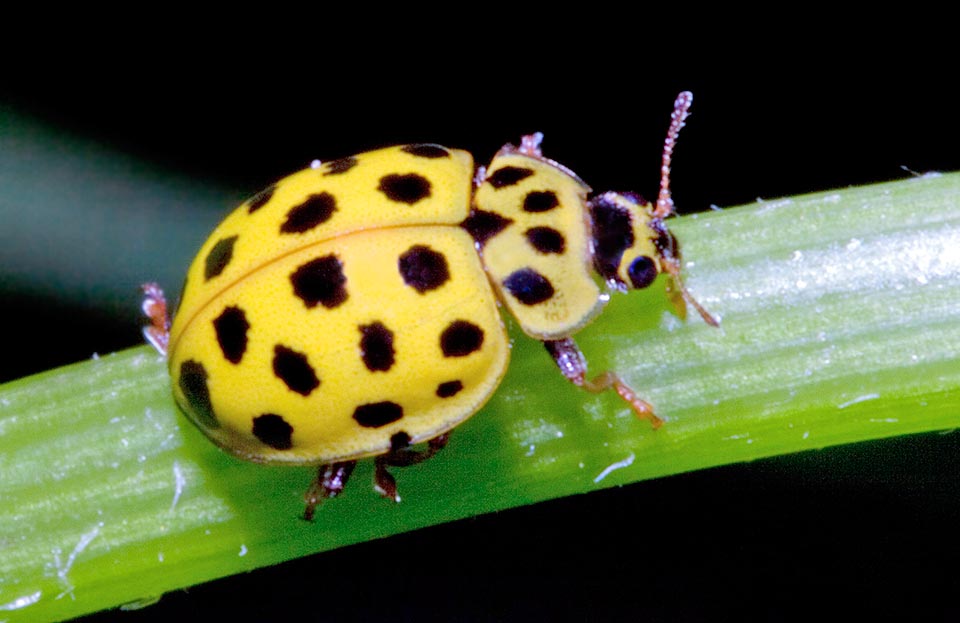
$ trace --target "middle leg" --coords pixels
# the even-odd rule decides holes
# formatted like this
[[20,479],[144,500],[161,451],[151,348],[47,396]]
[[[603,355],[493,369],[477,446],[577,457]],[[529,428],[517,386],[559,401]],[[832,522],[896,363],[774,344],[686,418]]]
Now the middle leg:
[[446,446],[449,440],[450,433],[448,432],[429,440],[427,448],[423,450],[416,450],[411,447],[409,436],[402,433],[394,436],[390,452],[375,458],[375,478],[374,489],[382,496],[397,502],[402,501],[397,492],[396,481],[387,468],[391,466],[402,467],[413,465],[429,459]]

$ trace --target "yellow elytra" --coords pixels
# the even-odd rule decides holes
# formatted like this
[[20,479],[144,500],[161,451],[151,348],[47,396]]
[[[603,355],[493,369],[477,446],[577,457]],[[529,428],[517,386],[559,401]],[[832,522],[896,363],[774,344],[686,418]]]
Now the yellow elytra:
[[[443,447],[449,431],[477,411],[496,390],[509,362],[509,344],[497,304],[502,303],[528,335],[542,341],[570,382],[592,391],[614,390],[640,415],[660,425],[651,408],[612,371],[587,380],[585,360],[571,337],[601,311],[610,290],[647,287],[662,271],[669,274],[681,314],[687,300],[712,324],[716,322],[689,296],[679,279],[679,251],[662,220],[672,212],[668,176],[673,145],[687,113],[691,98],[687,92],[678,97],[664,150],[661,192],[656,208],[631,194],[605,193],[588,199],[590,189],[567,168],[541,156],[539,134],[526,137],[518,148],[507,144],[476,176],[470,153],[430,144],[391,147],[317,165],[283,179],[240,206],[215,229],[191,265],[169,336],[162,292],[149,284],[144,308],[154,323],[144,331],[153,344],[168,354],[174,397],[193,422],[222,449],[256,462],[320,465],[317,480],[308,492],[306,516],[311,517],[317,504],[340,493],[357,459],[377,455],[376,487],[383,495],[399,500],[388,466],[417,463]],[[422,441],[431,443],[425,452],[409,447]]]

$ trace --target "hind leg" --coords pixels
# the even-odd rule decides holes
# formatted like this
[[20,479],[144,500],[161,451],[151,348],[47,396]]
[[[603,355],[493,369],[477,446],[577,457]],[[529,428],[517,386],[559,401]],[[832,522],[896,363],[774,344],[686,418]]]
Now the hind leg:
[[312,521],[316,509],[323,501],[337,496],[342,492],[356,465],[356,461],[348,461],[323,465],[319,466],[317,477],[305,494],[306,507],[304,513],[304,520]]
[[149,320],[149,324],[144,326],[142,330],[145,338],[161,355],[166,356],[169,341],[170,321],[167,309],[167,303],[163,291],[158,284],[151,282],[140,285],[144,296],[141,309],[145,317]]

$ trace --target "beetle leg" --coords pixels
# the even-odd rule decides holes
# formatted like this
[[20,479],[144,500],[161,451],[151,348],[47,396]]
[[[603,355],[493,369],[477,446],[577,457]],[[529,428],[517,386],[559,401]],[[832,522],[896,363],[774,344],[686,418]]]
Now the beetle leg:
[[170,319],[167,310],[167,303],[162,288],[156,283],[150,282],[140,286],[144,296],[141,308],[144,314],[150,323],[142,328],[144,338],[162,355],[166,357],[169,339]]
[[637,396],[633,389],[619,378],[616,372],[606,371],[591,379],[587,379],[587,364],[584,356],[575,342],[572,338],[565,338],[560,340],[550,340],[544,341],[544,345],[555,361],[563,375],[572,383],[592,393],[598,393],[612,389],[629,405],[638,418],[648,420],[654,429],[659,428],[664,422],[654,414],[652,405]]
[[323,465],[319,466],[317,476],[305,494],[306,507],[304,513],[304,520],[312,521],[316,507],[326,500],[337,496],[342,492],[356,464],[356,460]]
[[387,499],[393,500],[395,502],[400,502],[401,500],[397,492],[397,488],[395,479],[387,469],[387,463],[383,460],[383,456],[378,456],[375,460],[375,466],[374,489],[378,494]]
[[403,467],[413,465],[429,459],[446,446],[449,440],[450,433],[445,433],[428,441],[428,447],[423,450],[416,450],[411,447],[408,436],[401,434],[395,435],[392,441],[392,448],[388,453],[378,456],[375,460],[375,478],[374,489],[382,496],[397,502],[402,501],[397,492],[396,481],[386,468],[390,466]]

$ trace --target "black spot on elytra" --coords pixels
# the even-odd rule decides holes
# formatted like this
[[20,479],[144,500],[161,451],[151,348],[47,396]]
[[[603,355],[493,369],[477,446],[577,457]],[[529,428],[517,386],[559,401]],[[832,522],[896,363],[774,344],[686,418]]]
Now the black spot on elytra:
[[233,364],[239,364],[246,350],[248,340],[247,335],[250,325],[246,318],[244,310],[236,306],[230,306],[225,308],[221,314],[213,320],[213,324],[218,343],[225,358]]
[[484,332],[480,327],[468,321],[462,320],[455,320],[443,331],[440,337],[440,344],[442,352],[445,357],[461,357],[466,356],[480,349],[484,339]]
[[480,246],[483,246],[489,239],[498,234],[513,222],[513,220],[502,216],[494,212],[473,209],[467,219],[460,224]]
[[294,294],[302,300],[307,308],[314,308],[318,303],[327,308],[334,308],[345,302],[348,296],[345,286],[346,278],[343,272],[343,264],[336,256],[331,254],[310,261],[297,268],[290,276]]
[[299,234],[304,233],[322,224],[330,219],[336,209],[336,201],[333,195],[327,192],[312,194],[303,202],[288,211],[286,221],[280,226],[280,232],[286,234],[294,233]]
[[393,345],[394,333],[378,321],[367,325],[359,325],[361,335],[360,346],[362,360],[369,371],[387,371],[393,366],[395,359],[395,351]]
[[292,448],[292,439],[293,427],[281,416],[276,414],[269,413],[253,418],[252,432],[261,442],[268,446],[277,450],[288,450]]
[[414,173],[407,174],[390,174],[381,178],[377,189],[392,201],[412,205],[431,195],[431,184],[429,180],[421,175]]
[[282,345],[277,344],[274,349],[273,370],[275,375],[286,384],[289,389],[306,397],[321,384],[313,368],[309,363],[305,354],[301,353]]
[[442,146],[434,144],[411,144],[401,148],[402,151],[418,157],[433,159],[440,158],[449,157],[450,153]]
[[545,254],[562,254],[565,249],[565,238],[558,230],[548,227],[533,227],[524,232],[529,243],[539,252]]
[[496,189],[498,189],[516,184],[524,179],[533,175],[534,171],[528,168],[511,166],[504,166],[486,177],[485,181],[490,183]]
[[208,375],[203,364],[193,360],[187,360],[181,364],[178,383],[187,401],[189,408],[189,413],[197,424],[205,428],[214,429],[220,426],[213,411],[207,381]]
[[622,282],[617,273],[620,262],[625,250],[633,245],[635,239],[632,228],[630,214],[628,210],[614,203],[602,195],[590,201],[590,211],[593,231],[594,265],[598,273],[605,279],[611,281]]
[[530,213],[537,213],[549,211],[559,206],[559,201],[554,191],[531,191],[525,196],[523,204],[523,210]]
[[436,389],[436,396],[443,398],[448,398],[453,396],[460,392],[463,388],[462,382],[458,380],[451,381],[445,382],[439,384]]
[[553,296],[554,288],[548,279],[538,272],[530,268],[524,268],[511,273],[503,282],[504,287],[518,300],[523,304],[529,306],[544,302]]
[[449,267],[444,255],[424,245],[415,245],[400,255],[398,262],[398,269],[405,283],[421,293],[436,289],[443,285],[450,278]]
[[221,274],[230,262],[232,258],[234,246],[239,236],[235,235],[219,240],[211,249],[205,259],[205,280],[209,280]]
[[656,264],[654,260],[647,256],[639,256],[632,262],[628,268],[627,273],[634,288],[639,289],[648,287],[654,282],[659,272]]
[[270,201],[276,189],[276,185],[271,185],[250,198],[247,203],[248,209],[248,214],[252,214],[261,208]]
[[348,171],[357,165],[358,161],[355,157],[351,156],[335,160],[325,163],[326,171],[322,174],[325,176],[342,174]]
[[403,417],[403,409],[399,404],[389,401],[371,403],[358,406],[354,412],[353,417],[357,423],[366,428],[378,428],[399,420]]

